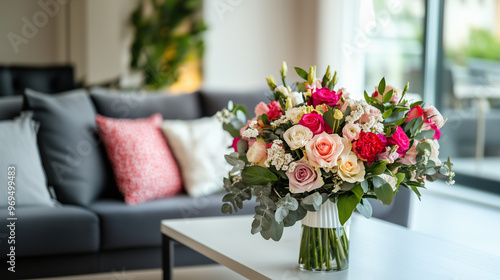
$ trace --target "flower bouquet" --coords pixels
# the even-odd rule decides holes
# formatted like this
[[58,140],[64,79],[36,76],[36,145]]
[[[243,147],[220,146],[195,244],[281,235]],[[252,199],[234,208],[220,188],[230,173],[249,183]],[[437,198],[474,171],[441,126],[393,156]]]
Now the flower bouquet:
[[288,86],[286,82],[287,67],[284,61],[281,70],[282,85],[277,86],[272,75],[266,78],[272,92],[269,104],[261,103],[255,107],[255,115],[252,119],[244,106],[231,104],[218,113],[224,128],[234,137],[233,146],[235,152],[224,157],[233,167],[223,182],[227,193],[223,198],[222,213],[231,213],[243,208],[243,201],[256,197],[257,203],[251,233],[259,233],[266,239],[280,240],[285,227],[293,226],[297,221],[302,221],[303,229],[299,259],[300,268],[307,270],[342,270],[348,267],[349,230],[347,226],[354,209],[369,219],[373,211],[368,198],[379,200],[383,204],[391,204],[399,188],[404,187],[410,189],[420,198],[419,188],[423,188],[426,180],[432,181],[438,178],[448,178],[448,183],[454,183],[450,159],[444,163],[438,160],[440,131],[445,122],[439,111],[432,105],[422,106],[422,101],[412,102],[405,100],[408,84],[401,91],[386,85],[383,78],[370,96],[366,91],[362,100],[352,99],[345,88],[336,89],[337,71],[332,75],[329,66],[321,80],[316,77],[316,66],[310,67],[309,72],[295,66],[296,73],[305,81]]

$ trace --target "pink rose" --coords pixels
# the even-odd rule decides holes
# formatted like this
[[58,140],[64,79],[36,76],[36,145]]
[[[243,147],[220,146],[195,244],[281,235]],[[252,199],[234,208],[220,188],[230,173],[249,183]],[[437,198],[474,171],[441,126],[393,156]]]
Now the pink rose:
[[360,125],[352,123],[347,123],[342,130],[342,134],[344,138],[345,138],[352,142],[353,141],[357,140],[361,131]]
[[403,158],[401,158],[397,161],[407,165],[414,165],[417,163],[416,160],[418,153],[417,149],[418,141],[414,141],[412,146],[411,147],[406,153]]
[[337,106],[342,94],[337,94],[334,90],[330,91],[329,88],[325,87],[326,88],[317,88],[312,90],[312,94],[308,101],[308,105],[311,105],[315,107],[318,105],[325,104],[330,106],[331,107]]
[[324,183],[321,173],[320,168],[316,169],[309,165],[304,158],[296,162],[296,166],[293,172],[289,170],[285,172],[289,180],[289,189],[291,193],[300,193],[309,192],[313,190],[321,187]]
[[437,127],[439,130],[443,126],[445,122],[443,117],[439,111],[432,105],[428,105],[422,109],[426,119],[430,119]]
[[267,113],[269,120],[278,119],[283,115],[283,111],[278,101],[272,101],[267,105],[269,109],[269,110]]
[[407,123],[412,120],[420,117],[423,119],[424,112],[423,112],[422,108],[418,105],[417,105],[410,109],[410,110],[407,114],[407,119],[404,121]]
[[239,141],[240,139],[241,141],[241,137],[237,137],[233,138],[233,141],[231,147],[235,150],[233,151],[238,152],[237,145]]
[[393,102],[396,104],[398,104],[400,97],[402,93],[401,90],[398,89],[388,85],[385,88],[385,92],[382,94],[381,94],[377,91],[377,87],[375,87],[375,92],[372,93],[372,97],[376,98],[379,102],[383,102],[383,95],[384,95],[391,90],[393,90],[393,94],[389,102]]
[[360,124],[364,124],[370,122],[370,117],[375,117],[376,120],[380,114],[381,116],[381,114],[380,110],[370,105],[369,104],[369,108],[368,112],[366,112],[360,117],[359,122]]
[[258,139],[249,149],[246,155],[249,162],[258,165],[265,167],[265,162],[267,159],[267,152],[266,143],[262,140]]
[[259,116],[263,114],[267,114],[269,110],[268,106],[264,102],[261,102],[255,107],[254,112],[255,110],[255,116]]
[[322,132],[323,133],[314,136],[306,145],[306,154],[309,161],[312,166],[317,167],[332,168],[337,165],[337,161],[339,156],[342,152],[344,148],[341,138],[338,134],[329,134]]
[[392,136],[387,139],[389,144],[394,145],[398,145],[398,147],[397,152],[402,155],[404,155],[406,151],[409,147],[409,139],[407,135],[405,133],[401,126],[398,126],[396,130],[392,135]]
[[311,113],[307,114],[303,114],[298,124],[306,127],[310,129],[313,133],[315,135],[319,134],[326,131],[328,133],[332,133],[332,128],[329,127],[324,121],[322,115],[321,115],[315,111]]

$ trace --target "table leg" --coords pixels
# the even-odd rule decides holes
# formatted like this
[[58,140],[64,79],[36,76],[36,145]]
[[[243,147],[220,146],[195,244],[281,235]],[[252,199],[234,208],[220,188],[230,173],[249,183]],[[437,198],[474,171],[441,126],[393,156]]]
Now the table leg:
[[162,233],[162,259],[163,275],[163,279],[166,280],[171,280],[173,279],[174,257],[174,241],[166,235]]

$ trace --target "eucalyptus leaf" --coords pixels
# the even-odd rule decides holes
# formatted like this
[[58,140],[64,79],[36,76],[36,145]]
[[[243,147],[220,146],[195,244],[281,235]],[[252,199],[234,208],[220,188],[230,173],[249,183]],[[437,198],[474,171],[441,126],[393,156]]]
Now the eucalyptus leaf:
[[368,180],[365,180],[360,183],[362,184],[360,184],[364,192],[368,192],[369,187]]
[[312,206],[316,212],[317,211],[320,209],[320,208],[323,201],[322,195],[317,192],[314,193],[306,197],[302,200],[302,203],[308,206]]
[[221,212],[225,214],[232,214],[232,208],[230,204],[228,203],[224,203],[221,208]]
[[435,133],[435,131],[431,129],[431,130],[422,131],[417,135],[416,135],[414,139],[418,141],[421,141],[425,139],[432,139]]
[[278,206],[276,211],[275,214],[275,218],[278,223],[281,223],[289,213],[289,209],[283,206]]
[[373,212],[372,206],[371,205],[368,199],[362,198],[361,202],[356,206],[356,208],[361,215],[362,215],[366,218],[370,218],[372,216]]

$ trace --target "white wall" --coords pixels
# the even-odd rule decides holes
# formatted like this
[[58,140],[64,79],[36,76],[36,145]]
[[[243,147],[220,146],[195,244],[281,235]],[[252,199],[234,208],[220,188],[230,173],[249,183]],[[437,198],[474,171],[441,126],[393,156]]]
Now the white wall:
[[9,0],[0,2],[0,64],[28,64],[32,65],[57,64],[62,64],[66,62],[66,56],[64,43],[65,17],[65,5],[54,1],[48,7],[48,13],[43,7],[38,4],[38,0],[26,0],[20,1]]
[[259,89],[267,86],[265,77],[271,74],[278,79],[282,60],[286,60],[290,69],[290,73],[294,75],[293,66],[307,67],[316,60],[316,19],[317,1],[283,0],[242,0],[238,1],[220,0],[205,0],[204,5],[204,15],[209,29],[205,36],[206,50],[204,61],[204,88],[211,89],[242,90]]

